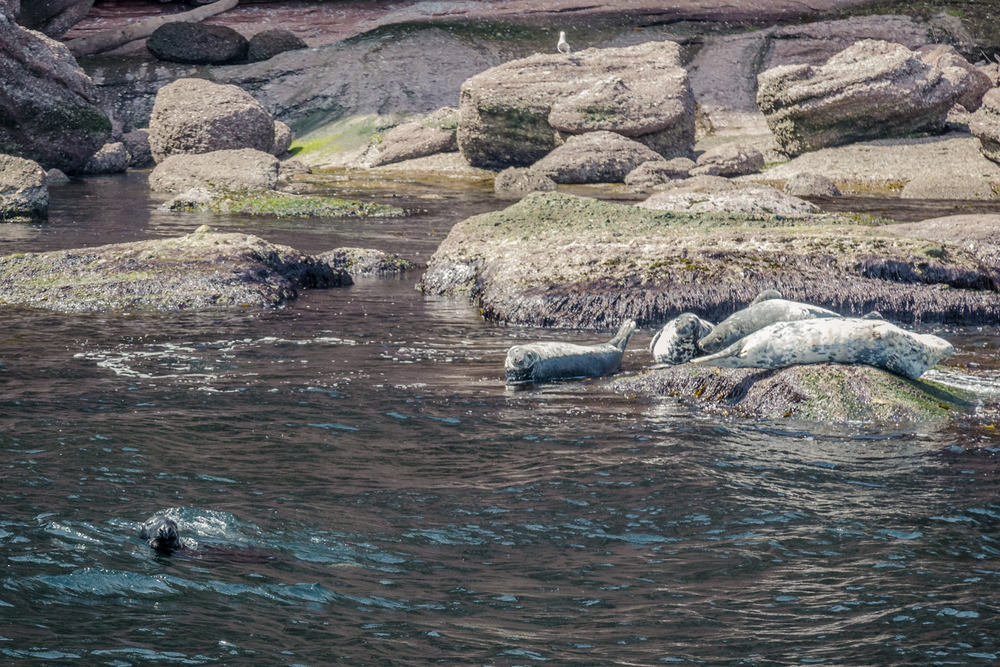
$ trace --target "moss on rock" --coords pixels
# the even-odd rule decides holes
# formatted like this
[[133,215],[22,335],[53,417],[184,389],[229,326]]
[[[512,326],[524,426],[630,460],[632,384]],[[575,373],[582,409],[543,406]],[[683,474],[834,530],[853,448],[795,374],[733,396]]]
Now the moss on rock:
[[161,206],[161,210],[188,212],[234,213],[246,215],[285,217],[398,217],[405,214],[403,209],[374,203],[328,197],[289,194],[280,192],[242,189],[215,188],[197,188],[172,199]]

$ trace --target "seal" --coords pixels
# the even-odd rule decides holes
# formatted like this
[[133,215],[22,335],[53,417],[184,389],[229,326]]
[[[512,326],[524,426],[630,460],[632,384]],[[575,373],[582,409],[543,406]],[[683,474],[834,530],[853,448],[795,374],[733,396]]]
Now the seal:
[[746,336],[775,323],[822,318],[836,318],[841,316],[832,311],[816,306],[796,302],[774,297],[769,293],[778,294],[775,290],[766,290],[750,306],[731,315],[716,326],[713,331],[699,341],[700,349],[709,354],[720,351]]
[[590,346],[584,346],[566,343],[542,342],[514,346],[509,349],[505,363],[506,383],[511,385],[535,383],[549,380],[594,377],[609,375],[619,370],[624,352],[636,325],[634,321],[629,320],[622,325],[616,335],[609,342]]
[[710,334],[715,326],[691,313],[684,313],[669,322],[654,335],[649,348],[657,363],[673,365],[683,364],[700,355],[702,351],[699,345],[699,340]]
[[168,553],[185,548],[180,539],[177,524],[171,519],[163,515],[157,515],[144,522],[140,528],[139,535],[141,539],[145,540],[150,547],[159,552]]
[[824,363],[863,364],[883,369],[911,379],[917,379],[929,368],[950,356],[955,350],[948,341],[933,335],[911,333],[883,320],[839,317],[775,323],[757,331],[721,351],[709,356],[693,359],[690,363],[727,368],[757,368],[774,369],[797,365]]

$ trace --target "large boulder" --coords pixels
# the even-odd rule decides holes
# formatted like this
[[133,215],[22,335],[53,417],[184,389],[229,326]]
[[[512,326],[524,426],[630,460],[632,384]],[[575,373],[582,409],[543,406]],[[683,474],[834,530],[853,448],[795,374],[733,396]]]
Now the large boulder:
[[181,154],[173,155],[163,161],[149,174],[149,186],[153,191],[166,192],[184,192],[193,188],[208,185],[237,189],[264,190],[274,189],[278,177],[279,161],[273,155],[252,149],[218,151],[200,154]]
[[159,60],[186,64],[213,65],[232,63],[246,60],[249,47],[249,41],[235,30],[226,26],[202,23],[172,22],[160,26],[147,38],[146,47]]
[[1000,88],[993,88],[986,93],[982,99],[982,104],[969,121],[969,131],[980,140],[980,151],[982,155],[994,162],[1000,163]]
[[532,165],[531,170],[550,178],[557,183],[570,184],[615,182],[624,182],[626,176],[645,162],[662,159],[658,154],[646,146],[616,133],[607,131],[596,131],[577,136],[571,136],[566,142]]
[[0,154],[0,222],[23,221],[47,217],[49,198],[47,173],[39,164],[31,160]]
[[66,312],[85,312],[126,310],[173,311],[199,309],[276,307],[296,298],[301,289],[351,285],[350,277],[345,272],[287,246],[273,244],[251,235],[214,233],[206,225],[191,234],[177,238],[141,241],[88,248],[40,253],[22,253],[0,257],[0,301]]
[[821,175],[805,172],[799,172],[786,181],[783,187],[784,193],[797,197],[833,197],[840,196],[841,192],[833,181]]
[[308,48],[307,44],[291,31],[283,29],[272,29],[255,34],[249,41],[247,58],[251,62],[265,61],[281,53],[289,51]]
[[275,125],[272,116],[251,95],[235,85],[220,85],[201,79],[180,79],[160,89],[153,108],[148,129],[151,152],[157,164],[172,155],[207,153],[212,151],[248,148],[269,152],[274,146]]
[[44,167],[70,171],[80,166],[103,145],[111,134],[111,122],[98,107],[99,95],[94,83],[78,66],[66,47],[38,33],[26,30],[0,16],[0,148],[0,152],[35,160]]
[[75,172],[79,174],[96,175],[118,173],[125,172],[129,166],[130,158],[126,145],[122,142],[114,142],[106,144],[82,166]]
[[989,75],[970,63],[951,45],[934,44],[923,46],[917,50],[922,60],[933,66],[941,69],[956,68],[965,70],[969,75],[964,84],[965,91],[955,102],[970,112],[976,111],[980,106],[983,96],[995,85]]
[[558,185],[552,179],[529,168],[517,167],[509,167],[498,174],[494,181],[494,191],[497,196],[508,198],[520,198],[531,192],[555,191]]
[[280,121],[274,121],[274,140],[271,148],[268,152],[277,157],[280,157],[288,152],[293,140],[293,134],[291,128],[287,124]]
[[686,72],[681,65],[679,45],[665,40],[623,48],[589,49],[574,54],[539,54],[495,67],[471,78],[462,85],[459,110],[458,145],[472,166],[495,169],[530,165],[558,146],[567,135],[606,130],[634,139],[667,158],[691,155],[694,139],[693,101]]
[[456,148],[454,131],[435,129],[416,121],[397,126],[384,135],[380,143],[371,147],[362,160],[370,167],[376,167],[444,152],[454,151]]
[[736,143],[726,143],[708,150],[700,155],[697,160],[697,168],[692,171],[693,175],[707,174],[728,177],[750,174],[758,172],[765,166],[764,155],[754,147]]
[[19,24],[29,29],[39,31],[52,38],[57,39],[67,32],[71,27],[86,17],[95,0],[28,0],[22,3],[17,20]]
[[902,45],[876,40],[862,40],[836,55],[820,68],[805,64],[776,67],[759,74],[757,101],[781,149],[793,156],[825,147],[842,145],[869,139],[905,136],[917,132],[939,132],[944,130],[947,113],[953,105],[979,83],[973,72],[941,60],[943,67],[933,66]]

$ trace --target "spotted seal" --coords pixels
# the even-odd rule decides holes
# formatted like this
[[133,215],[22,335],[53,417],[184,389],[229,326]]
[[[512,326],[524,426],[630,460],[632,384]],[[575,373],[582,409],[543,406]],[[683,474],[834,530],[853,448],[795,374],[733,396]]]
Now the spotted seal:
[[514,346],[509,349],[505,363],[506,383],[513,385],[541,382],[550,380],[606,376],[620,370],[623,355],[629,340],[636,327],[635,321],[628,320],[622,325],[616,335],[608,342],[590,346],[553,342],[541,342]]
[[170,553],[184,548],[184,544],[180,541],[177,523],[164,515],[156,515],[147,520],[140,528],[139,535],[154,550],[166,553]]
[[714,325],[702,319],[691,313],[684,313],[663,326],[654,336],[649,347],[657,363],[676,365],[685,363],[698,356],[702,352],[698,341],[712,332]]
[[886,370],[915,380],[932,366],[954,353],[953,345],[935,335],[915,334],[880,319],[850,318],[837,317],[774,323],[747,336],[721,351],[709,356],[693,359],[691,363],[727,368],[762,368],[773,369],[805,364],[826,363],[865,364]]
[[840,317],[838,313],[816,306],[785,300],[776,290],[767,290],[759,295],[750,306],[735,313],[718,324],[711,333],[699,340],[700,349],[708,354],[718,352],[745,337],[774,323],[824,318]]

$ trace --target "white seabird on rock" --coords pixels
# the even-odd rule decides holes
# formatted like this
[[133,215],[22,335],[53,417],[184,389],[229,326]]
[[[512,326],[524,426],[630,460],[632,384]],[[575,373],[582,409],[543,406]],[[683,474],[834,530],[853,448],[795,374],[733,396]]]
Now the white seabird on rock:
[[560,31],[559,40],[557,46],[557,51],[564,54],[568,54],[571,52],[571,48],[567,42],[565,38],[565,32]]

